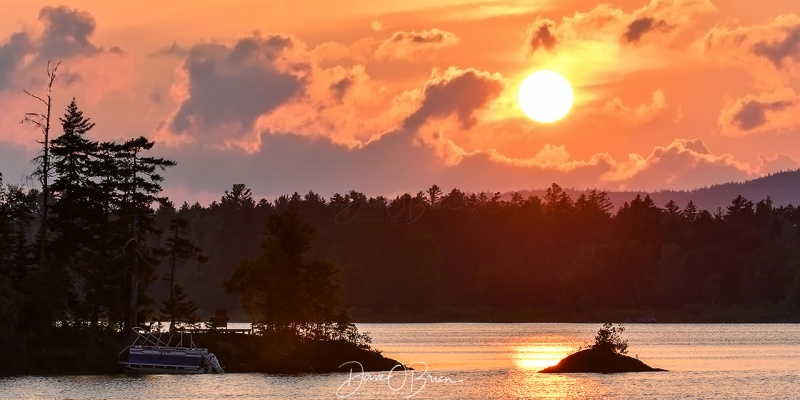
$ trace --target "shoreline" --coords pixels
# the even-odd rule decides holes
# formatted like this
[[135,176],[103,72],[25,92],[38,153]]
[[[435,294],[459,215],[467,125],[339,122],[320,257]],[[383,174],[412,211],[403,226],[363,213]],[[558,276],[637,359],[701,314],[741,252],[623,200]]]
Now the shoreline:
[[349,311],[355,323],[600,323],[611,321],[626,323],[682,323],[686,324],[699,323],[800,323],[800,313],[781,305],[776,306],[737,306],[708,308],[690,307],[677,310],[669,309],[616,309],[600,310],[540,309],[525,309],[515,310],[484,308],[462,309],[444,307],[431,309],[426,312],[415,313],[398,310],[379,312],[366,309],[353,308]]

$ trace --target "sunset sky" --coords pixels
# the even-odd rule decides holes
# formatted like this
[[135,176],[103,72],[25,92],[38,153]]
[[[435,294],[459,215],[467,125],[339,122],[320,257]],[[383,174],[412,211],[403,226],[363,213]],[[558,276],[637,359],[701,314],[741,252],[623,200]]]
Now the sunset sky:
[[[38,131],[19,123],[26,111],[43,111],[23,90],[44,94],[47,60],[62,61],[54,90],[54,117],[61,116],[72,97],[96,125],[89,135],[95,140],[119,140],[142,135],[157,141],[156,153],[179,163],[166,174],[165,193],[175,201],[210,203],[235,183],[246,183],[258,198],[313,190],[326,196],[355,189],[368,195],[414,193],[436,184],[448,191],[455,186],[466,191],[508,191],[548,187],[553,181],[565,187],[638,190],[687,189],[731,181],[740,181],[800,166],[800,2],[783,0],[618,0],[603,4],[581,0],[461,1],[450,0],[346,1],[197,0],[192,2],[75,0],[66,5],[33,1],[0,1],[0,170],[6,183],[24,183],[37,149]],[[541,68],[557,71],[570,81],[576,98],[570,112],[561,120],[545,125],[526,118],[517,102],[517,90],[524,77]]]

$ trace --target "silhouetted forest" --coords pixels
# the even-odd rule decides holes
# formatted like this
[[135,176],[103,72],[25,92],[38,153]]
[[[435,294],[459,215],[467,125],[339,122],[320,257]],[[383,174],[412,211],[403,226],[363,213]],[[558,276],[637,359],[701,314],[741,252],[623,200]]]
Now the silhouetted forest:
[[738,195],[726,208],[713,212],[697,209],[691,201],[681,207],[672,201],[660,206],[644,195],[622,204],[614,214],[607,193],[594,190],[572,199],[560,186],[553,184],[542,197],[514,195],[508,201],[483,193],[465,193],[455,188],[446,193],[435,185],[423,192],[391,198],[369,197],[355,191],[325,199],[315,193],[286,195],[272,201],[254,199],[245,185],[238,184],[209,206],[161,204],[155,214],[162,225],[176,216],[189,221],[191,239],[206,251],[210,261],[206,264],[188,263],[182,266],[182,280],[202,311],[221,306],[236,311],[238,302],[219,286],[241,258],[252,258],[257,251],[262,223],[269,215],[294,207],[317,228],[317,239],[310,252],[341,267],[344,302],[358,316],[368,319],[418,319],[421,314],[450,319],[547,319],[600,316],[604,310],[626,310],[631,318],[659,310],[697,315],[714,308],[753,307],[770,312],[744,318],[771,319],[796,318],[800,305],[800,209],[793,206],[773,207],[769,198],[754,202]]
[[[740,195],[746,198],[757,200],[770,197],[775,206],[786,206],[796,204],[800,198],[800,170],[790,170],[773,173],[743,182],[732,182],[716,184],[707,187],[697,188],[690,190],[662,190],[654,192],[634,191],[608,191],[608,197],[614,204],[613,210],[614,214],[624,202],[632,200],[637,194],[643,197],[649,195],[655,203],[663,206],[671,200],[681,205],[687,204],[690,200],[700,209],[705,209],[713,212],[720,208],[724,209],[732,199]],[[546,188],[532,190],[523,190],[518,193],[526,197],[535,195],[541,197],[545,194]],[[571,196],[575,198],[586,191],[565,187],[564,190]],[[502,197],[505,201],[511,198],[512,193],[503,193]]]
[[[278,292],[300,304],[309,299],[329,299],[299,308],[286,307],[325,325],[346,317],[335,303],[341,282],[341,304],[359,320],[594,320],[655,315],[661,320],[797,320],[800,313],[800,209],[791,205],[775,207],[768,197],[754,201],[737,195],[726,207],[712,212],[672,201],[657,205],[647,194],[615,207],[606,192],[592,190],[573,197],[555,183],[540,196],[467,193],[457,189],[446,191],[434,185],[424,191],[392,197],[369,197],[356,190],[326,198],[314,193],[285,195],[273,200],[255,199],[245,184],[235,184],[211,205],[174,204],[161,196],[161,171],[176,163],[149,155],[155,143],[140,137],[119,144],[89,141],[84,135],[94,127],[73,102],[60,120],[63,132],[52,140],[50,171],[36,171],[51,178],[47,196],[38,190],[5,184],[0,191],[0,340],[62,324],[86,327],[120,329],[137,321],[191,322],[208,321],[216,309],[226,309],[235,321],[254,318],[253,298]],[[315,240],[302,234],[303,251],[276,251],[269,243],[269,218],[289,212],[303,218],[292,223],[316,232]],[[294,259],[285,268],[303,270],[285,282],[273,271],[265,275],[247,275],[246,266],[275,265],[259,261],[266,256]],[[288,325],[296,315],[284,320],[261,319],[264,325]],[[135,303],[138,313],[131,323],[130,305]],[[263,289],[252,286],[261,278]],[[262,311],[272,307],[263,300]],[[129,280],[135,268],[136,283]]]

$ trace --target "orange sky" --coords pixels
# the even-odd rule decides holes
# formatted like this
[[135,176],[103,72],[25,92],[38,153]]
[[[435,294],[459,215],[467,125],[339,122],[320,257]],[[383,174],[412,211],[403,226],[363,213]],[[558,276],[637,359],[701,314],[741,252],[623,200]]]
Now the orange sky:
[[[55,91],[57,116],[72,97],[97,125],[90,135],[97,140],[120,139],[142,134],[157,140],[160,154],[179,162],[167,175],[166,192],[177,200],[209,202],[234,183],[244,182],[262,197],[313,190],[329,195],[354,189],[373,195],[421,191],[435,183],[446,189],[505,191],[545,187],[555,182],[567,187],[641,190],[684,189],[746,179],[800,166],[797,114],[800,109],[800,3],[781,0],[750,1],[738,0],[615,1],[602,5],[586,1],[348,1],[197,1],[186,3],[144,0],[114,2],[79,0],[66,5],[40,2],[4,2],[0,7],[0,102],[5,106],[0,118],[0,170],[6,183],[21,183],[36,152],[36,132],[18,123],[25,111],[38,110],[21,89],[42,92],[46,60],[63,60]],[[556,70],[571,80],[576,102],[565,119],[545,126],[525,118],[516,102],[516,88],[529,73],[543,68]]]

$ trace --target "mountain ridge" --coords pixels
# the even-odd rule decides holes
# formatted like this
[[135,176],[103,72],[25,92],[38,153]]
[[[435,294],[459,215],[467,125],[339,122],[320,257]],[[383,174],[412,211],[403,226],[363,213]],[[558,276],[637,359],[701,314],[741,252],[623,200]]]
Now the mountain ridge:
[[[769,197],[774,206],[800,205],[800,169],[773,173],[753,179],[741,182],[729,182],[688,190],[632,191],[605,191],[612,202],[614,211],[620,208],[624,202],[630,202],[637,194],[642,196],[649,195],[658,206],[662,207],[672,199],[683,209],[691,199],[698,209],[704,209],[713,213],[719,208],[725,209],[736,196],[741,195],[754,203]],[[531,189],[517,192],[526,197],[535,195],[542,198],[547,189]],[[589,189],[562,188],[575,200],[581,194],[593,190]],[[510,199],[512,192],[506,192],[501,196],[505,199]]]

